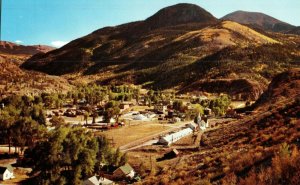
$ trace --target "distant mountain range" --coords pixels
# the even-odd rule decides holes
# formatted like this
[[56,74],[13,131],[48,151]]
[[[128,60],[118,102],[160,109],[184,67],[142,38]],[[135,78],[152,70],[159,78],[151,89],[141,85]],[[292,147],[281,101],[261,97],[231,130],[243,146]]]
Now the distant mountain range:
[[54,47],[42,45],[38,45],[26,46],[17,44],[10,42],[4,41],[0,41],[0,54],[4,54],[21,55],[34,55],[41,52],[44,53],[48,52],[56,48],[54,48]]
[[26,94],[46,92],[65,92],[72,87],[66,79],[60,77],[52,76],[37,72],[24,70],[19,67],[24,61],[33,55],[39,53],[46,53],[56,48],[48,46],[40,45],[30,46],[26,46],[17,44],[10,42],[4,41],[0,41],[0,70],[0,97],[4,97],[8,95],[15,94],[19,94],[21,95]]
[[286,33],[294,29],[296,26],[286,23],[270,16],[265,14],[256,12],[237,11],[227,15],[222,18],[224,20],[228,20],[237,22],[243,24],[251,25],[255,27],[266,31],[281,32]]
[[[63,75],[68,78],[88,78],[97,83],[106,84],[134,83],[153,88],[162,89],[175,88],[179,90],[187,89],[190,91],[197,90],[215,92],[225,92],[231,94],[243,94],[247,98],[255,99],[260,95],[274,75],[289,68],[299,66],[300,53],[299,49],[300,37],[296,35],[287,36],[279,32],[284,32],[289,25],[262,14],[257,15],[258,20],[255,24],[249,22],[241,24],[237,21],[219,20],[201,7],[190,4],[179,4],[162,9],[144,21],[134,22],[113,27],[106,27],[98,30],[88,35],[73,41],[61,48],[45,53],[39,53],[33,56],[22,65],[23,69],[35,70],[54,75]],[[239,91],[228,88],[230,83],[237,84]],[[268,32],[272,28],[280,33]],[[281,29],[279,25],[284,25],[285,29]],[[243,13],[245,21],[247,16]],[[234,13],[231,17],[238,14]],[[190,84],[198,84],[193,86]],[[198,88],[199,84],[202,88]]]

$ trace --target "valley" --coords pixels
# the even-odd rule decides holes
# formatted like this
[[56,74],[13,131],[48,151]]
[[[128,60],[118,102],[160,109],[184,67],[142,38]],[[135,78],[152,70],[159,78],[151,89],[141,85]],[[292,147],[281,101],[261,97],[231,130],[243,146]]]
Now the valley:
[[241,185],[265,184],[300,185],[300,37],[298,27],[260,12],[236,11],[219,18],[196,4],[178,3],[161,9],[144,20],[101,28],[69,42],[58,48],[44,45],[21,45],[19,39],[15,43],[1,40],[0,47],[0,184],[70,184],[74,185],[127,184],[165,185],[174,184]]

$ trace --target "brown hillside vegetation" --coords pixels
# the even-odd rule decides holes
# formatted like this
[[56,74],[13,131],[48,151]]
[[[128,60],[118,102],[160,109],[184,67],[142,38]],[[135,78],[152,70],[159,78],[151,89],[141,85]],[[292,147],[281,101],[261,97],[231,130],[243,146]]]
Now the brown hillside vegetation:
[[[233,96],[241,94],[247,99],[256,100],[274,76],[290,68],[299,67],[300,50],[299,46],[300,36],[260,31],[235,22],[218,20],[202,8],[192,4],[178,4],[161,10],[146,20],[100,29],[88,35],[73,41],[61,48],[44,54],[42,53],[35,55],[22,64],[22,68],[39,71],[54,75],[62,75],[69,79],[79,79],[93,83],[104,84],[116,84],[131,83],[154,89],[174,89],[182,91],[206,90],[212,92],[227,93]],[[240,89],[225,87],[230,84]]]
[[286,97],[288,97],[292,99],[294,99],[298,96],[300,96],[300,68],[296,69],[293,69],[280,74],[275,77],[269,85],[268,90],[263,93],[254,106],[258,109],[264,108],[269,106],[272,107],[274,103],[286,99]]
[[69,84],[67,80],[60,77],[46,75],[42,73],[30,71],[22,70],[19,67],[20,63],[22,63],[23,58],[21,57],[9,55],[10,56],[0,56],[0,67],[1,71],[0,76],[0,97],[5,96],[12,94],[17,94],[21,95],[25,94],[29,95],[30,94],[38,94],[42,92],[65,92],[73,86]]
[[[157,164],[157,170],[153,176],[146,177],[144,184],[237,184],[245,184],[249,185],[256,184],[299,184],[300,144],[300,99],[299,94],[297,98],[287,95],[277,101],[273,102],[273,108],[257,112],[241,120],[225,124],[204,133],[199,149],[189,150],[181,150],[182,154],[175,167],[172,165],[163,167]],[[293,79],[300,74],[293,71],[289,71],[276,77],[271,84],[278,84],[277,91],[283,86],[288,86],[295,92],[300,92],[299,86],[289,86],[294,81],[276,81],[284,75],[286,79]],[[274,99],[279,97],[273,97]]]
[[240,95],[242,99],[246,99],[253,100],[258,99],[260,95],[261,95],[265,88],[266,87],[262,84],[258,84],[249,80],[245,79],[239,79],[235,80],[227,79],[220,79],[216,80],[200,80],[195,82],[181,90],[180,93],[196,91],[210,92],[213,93],[226,93],[232,96],[236,95]]
[[[156,89],[167,89],[171,88],[195,90],[186,87],[201,80],[211,79],[216,81],[224,79],[242,82],[240,88],[248,86],[250,81],[253,86],[249,89],[260,89],[256,91],[251,91],[248,97],[258,97],[268,84],[274,76],[290,68],[299,67],[300,49],[299,51],[300,36],[260,31],[232,21],[220,21],[198,6],[187,4],[180,4],[163,9],[144,21],[130,23],[114,27],[107,27],[96,31],[88,35],[73,41],[61,48],[44,54],[37,54],[25,62],[21,67],[31,70],[36,70],[50,74],[63,75],[69,79],[80,78],[101,84],[112,84],[132,83]],[[235,91],[228,93],[235,95]]]

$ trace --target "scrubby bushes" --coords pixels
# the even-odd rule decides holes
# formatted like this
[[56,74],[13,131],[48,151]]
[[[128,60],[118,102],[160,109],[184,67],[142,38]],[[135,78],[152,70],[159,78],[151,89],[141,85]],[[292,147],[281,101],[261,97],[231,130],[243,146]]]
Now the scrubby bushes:
[[282,144],[280,148],[278,153],[275,153],[275,156],[272,158],[270,166],[262,165],[261,168],[252,169],[245,178],[238,177],[235,173],[231,173],[225,176],[222,181],[222,184],[227,185],[233,185],[237,184],[244,185],[263,184],[286,185],[291,185],[300,184],[300,152],[298,148],[294,146],[290,149],[287,144]]

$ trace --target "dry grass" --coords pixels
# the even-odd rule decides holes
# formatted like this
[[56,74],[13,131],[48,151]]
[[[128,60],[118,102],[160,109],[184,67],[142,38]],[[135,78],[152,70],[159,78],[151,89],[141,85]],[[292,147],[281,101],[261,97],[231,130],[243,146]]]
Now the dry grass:
[[161,125],[156,122],[140,122],[142,123],[132,126],[127,126],[120,128],[114,129],[99,133],[100,134],[105,136],[110,139],[113,138],[114,141],[116,145],[116,147],[120,147],[121,146],[135,141],[158,133],[166,130],[170,129],[170,126],[166,125]]
[[242,25],[235,22],[228,21],[224,21],[222,25],[223,27],[238,33],[244,36],[249,39],[254,41],[260,44],[275,43],[279,43],[279,42],[271,38],[261,34],[247,27]]
[[[176,42],[184,40],[188,40],[191,41],[197,39],[197,38],[207,44],[211,44],[213,46],[217,46],[220,48],[239,45],[244,47],[249,45],[251,39],[252,43],[254,43],[258,45],[265,44],[270,44],[279,43],[279,42],[271,38],[257,32],[247,27],[237,23],[229,21],[226,21],[222,22],[221,27],[220,26],[208,27],[201,30],[193,31],[187,33],[179,37],[174,40]],[[242,36],[247,39],[239,39],[234,35],[239,34]]]

